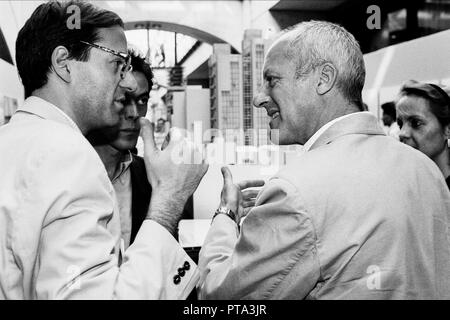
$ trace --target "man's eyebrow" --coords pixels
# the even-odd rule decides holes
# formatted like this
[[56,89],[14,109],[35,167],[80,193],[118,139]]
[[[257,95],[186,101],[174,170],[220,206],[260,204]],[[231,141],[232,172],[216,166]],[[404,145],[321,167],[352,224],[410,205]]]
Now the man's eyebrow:
[[419,115],[402,115],[401,112],[398,116],[398,117],[407,121],[412,120],[422,120],[425,118]]
[[413,119],[417,119],[421,120],[426,118],[419,115],[411,115],[409,116],[408,117],[408,118]]

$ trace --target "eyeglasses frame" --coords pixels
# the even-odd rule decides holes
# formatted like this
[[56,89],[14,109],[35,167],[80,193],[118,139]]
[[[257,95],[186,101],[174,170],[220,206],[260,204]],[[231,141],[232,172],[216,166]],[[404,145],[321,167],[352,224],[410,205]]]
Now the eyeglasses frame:
[[80,43],[82,43],[101,50],[105,52],[107,52],[119,57],[125,60],[125,65],[122,67],[120,76],[122,80],[126,78],[125,77],[127,73],[132,71],[131,59],[131,55],[108,48],[100,45],[80,40]]

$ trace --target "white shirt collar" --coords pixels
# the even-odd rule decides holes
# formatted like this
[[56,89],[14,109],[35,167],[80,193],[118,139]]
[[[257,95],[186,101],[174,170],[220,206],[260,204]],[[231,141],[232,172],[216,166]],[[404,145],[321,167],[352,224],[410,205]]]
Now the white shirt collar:
[[124,154],[120,164],[119,167],[119,169],[116,175],[112,180],[113,183],[118,179],[127,171],[131,164],[133,160],[132,154],[128,149],[128,152]]
[[53,104],[39,97],[35,96],[29,96],[25,101],[23,106],[16,111],[18,112],[22,111],[35,114],[42,117],[60,122],[64,122],[73,128],[81,133],[80,129],[74,121],[62,110]]
[[334,119],[325,124],[304,144],[303,149],[304,152],[308,152],[313,145],[324,132],[328,129],[334,124],[344,119],[356,115],[354,114],[367,113],[371,113],[367,111],[363,111],[365,112],[358,112],[345,115]]

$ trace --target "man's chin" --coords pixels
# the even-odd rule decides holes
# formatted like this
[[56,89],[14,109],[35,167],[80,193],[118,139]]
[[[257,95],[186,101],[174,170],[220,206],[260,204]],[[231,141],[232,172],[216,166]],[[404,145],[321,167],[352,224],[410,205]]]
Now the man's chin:
[[278,145],[287,145],[298,144],[298,142],[292,137],[287,135],[283,135],[279,130],[271,130],[270,133],[270,140],[273,144]]

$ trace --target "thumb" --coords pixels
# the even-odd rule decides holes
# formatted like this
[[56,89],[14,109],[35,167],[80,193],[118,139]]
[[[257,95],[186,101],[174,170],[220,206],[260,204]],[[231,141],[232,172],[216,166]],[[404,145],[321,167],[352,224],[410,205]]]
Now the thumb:
[[139,118],[140,128],[141,126],[140,135],[143,139],[145,151],[149,152],[153,152],[157,151],[156,145],[154,139],[154,128],[153,124],[147,119],[143,117]]
[[222,167],[221,170],[223,177],[224,181],[224,185],[233,184],[232,175],[230,169],[227,167]]

